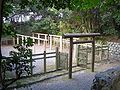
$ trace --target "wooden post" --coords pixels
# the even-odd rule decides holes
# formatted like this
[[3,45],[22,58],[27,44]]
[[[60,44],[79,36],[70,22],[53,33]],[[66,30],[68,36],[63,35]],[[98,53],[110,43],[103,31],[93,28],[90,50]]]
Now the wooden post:
[[44,46],[44,51],[46,51],[46,46],[47,40],[47,36],[45,34]]
[[103,55],[102,57],[103,54],[103,46],[101,46],[99,51],[100,53],[99,58],[100,56],[100,62],[103,58],[102,59]]
[[22,45],[24,45],[24,36],[22,36]]
[[25,40],[26,42],[28,38],[25,36]]
[[40,45],[39,34],[38,35],[38,45]]
[[19,44],[19,36],[17,36],[17,44]]
[[59,51],[57,46],[56,48],[56,70],[58,70],[59,66]]
[[107,57],[108,61],[109,59],[109,46],[107,46],[108,50],[107,54],[108,52]]
[[77,53],[76,58],[77,66],[79,66],[79,60],[78,59],[79,55],[80,45],[77,45],[76,55]]
[[46,73],[46,51],[44,51],[44,73]]
[[31,73],[31,77],[33,74],[33,68],[32,57],[32,49],[30,53],[31,54],[30,57],[30,65]]
[[73,43],[73,37],[71,37],[70,40],[70,45],[69,58],[69,79],[73,78],[72,77],[72,55]]
[[62,36],[60,36],[60,52],[62,52]]
[[73,47],[73,51],[74,49],[73,53],[73,57],[74,61],[77,61],[77,57],[75,56],[77,56],[77,52],[78,48],[77,49],[77,45],[76,43]]
[[14,36],[13,38],[13,45],[15,45],[15,40],[16,40]]
[[93,37],[92,48],[92,72],[94,72],[94,68],[95,56],[95,37]]
[[32,33],[33,41],[33,45],[32,48],[34,54],[35,52],[35,41],[34,36],[35,38],[34,33]]
[[[33,32],[32,37],[34,37],[34,33]],[[33,39],[34,44],[35,43],[35,39]]]
[[52,50],[52,36],[50,36],[50,50]]

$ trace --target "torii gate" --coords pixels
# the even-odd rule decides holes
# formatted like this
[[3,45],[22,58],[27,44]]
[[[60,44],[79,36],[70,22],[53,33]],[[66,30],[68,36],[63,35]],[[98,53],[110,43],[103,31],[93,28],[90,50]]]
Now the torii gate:
[[[69,56],[69,79],[73,78],[72,77],[72,56],[73,44],[86,43],[92,43],[92,72],[94,72],[94,68],[95,54],[95,37],[97,36],[101,36],[101,34],[99,33],[67,33],[69,34],[64,34],[63,37],[66,38],[70,38],[70,43]],[[81,37],[92,37],[92,40],[86,41],[74,41],[73,43],[73,38],[80,38]]]

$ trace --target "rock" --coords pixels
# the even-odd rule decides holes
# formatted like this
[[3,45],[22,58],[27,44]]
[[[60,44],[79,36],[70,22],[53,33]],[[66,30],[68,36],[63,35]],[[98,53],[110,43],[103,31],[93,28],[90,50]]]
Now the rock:
[[91,88],[91,90],[120,90],[120,67],[114,67],[116,68],[109,69],[103,72],[98,73],[95,75],[95,79],[93,80],[93,84]]

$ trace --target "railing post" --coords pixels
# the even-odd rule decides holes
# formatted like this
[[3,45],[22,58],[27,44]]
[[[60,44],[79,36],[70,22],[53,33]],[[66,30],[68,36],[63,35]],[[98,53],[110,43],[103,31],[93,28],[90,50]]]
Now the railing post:
[[45,34],[44,46],[44,51],[46,51],[46,46],[47,40],[47,36]]
[[76,54],[76,58],[77,66],[79,66],[79,58],[78,60],[80,49],[80,45],[77,45]]
[[34,33],[32,33],[33,41],[35,44],[35,41],[34,36],[35,38]]
[[15,45],[15,37],[13,37],[13,45]]
[[17,44],[19,44],[19,36],[17,36]]
[[109,51],[109,46],[107,46],[108,52],[107,51],[108,55],[107,53],[107,58],[109,61],[109,55],[110,49]]
[[[78,47],[77,49],[77,45],[76,43],[73,47],[73,57],[74,61],[77,61],[77,53]],[[77,40],[76,39],[76,41],[77,41]]]
[[95,56],[95,37],[93,37],[92,48],[92,72],[94,72],[94,68]]
[[60,52],[62,52],[62,36],[60,36]]
[[33,68],[32,57],[32,51],[31,49],[30,56],[30,64],[31,76],[33,75]]
[[38,45],[40,45],[39,34],[38,35]]
[[44,51],[44,73],[46,73],[46,51]]
[[28,37],[26,35],[25,37],[25,41],[27,41]]
[[56,48],[56,70],[58,70],[59,66],[59,51],[57,46]]
[[[103,55],[102,57],[103,54],[103,46],[101,46],[99,51],[100,53],[99,58],[100,56],[100,62],[103,58],[102,59]],[[98,49],[99,49],[99,48],[98,47]]]
[[52,36],[50,36],[50,50],[52,50]]
[[22,45],[24,45],[24,36],[22,36]]
[[32,48],[34,54],[35,52],[35,41],[34,36],[35,38],[34,33],[32,33],[33,41],[33,45]]

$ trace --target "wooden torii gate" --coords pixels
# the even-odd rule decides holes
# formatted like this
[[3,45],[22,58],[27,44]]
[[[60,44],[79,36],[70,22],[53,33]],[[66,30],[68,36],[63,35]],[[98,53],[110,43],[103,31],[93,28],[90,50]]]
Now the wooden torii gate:
[[[67,33],[69,34],[65,34],[64,33],[63,38],[70,38],[70,43],[69,56],[69,79],[73,78],[72,77],[72,56],[73,44],[87,43],[92,43],[92,72],[94,72],[94,68],[95,54],[95,37],[97,36],[101,36],[100,33]],[[81,37],[92,37],[92,40],[86,41],[74,41],[73,43],[73,38],[80,38]]]

